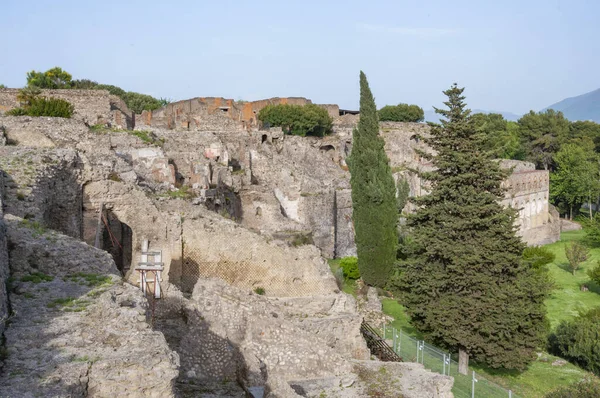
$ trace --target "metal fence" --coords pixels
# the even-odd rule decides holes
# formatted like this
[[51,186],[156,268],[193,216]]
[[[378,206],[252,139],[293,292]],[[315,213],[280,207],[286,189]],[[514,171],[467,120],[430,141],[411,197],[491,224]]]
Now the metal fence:
[[407,362],[415,362],[423,364],[425,368],[437,373],[451,376],[455,379],[452,391],[456,398],[519,398],[516,394],[482,377],[470,369],[468,375],[458,374],[458,363],[453,359],[451,354],[427,343],[422,340],[418,340],[410,336],[404,332],[388,326],[384,324],[381,329],[382,336],[389,342],[395,352]]

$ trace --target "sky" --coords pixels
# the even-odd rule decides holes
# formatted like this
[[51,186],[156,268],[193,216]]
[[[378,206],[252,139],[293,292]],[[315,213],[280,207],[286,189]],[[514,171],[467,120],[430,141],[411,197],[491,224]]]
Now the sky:
[[600,0],[418,0],[321,1],[264,0],[246,1],[162,0],[102,0],[0,0],[0,18],[3,34],[0,43],[0,83],[12,87],[23,87],[29,70],[44,71],[58,65],[78,79],[86,78],[125,89],[176,100],[202,96],[214,96],[244,100],[296,96],[308,97],[316,103],[336,103],[347,109],[357,109],[359,100],[359,70],[365,71],[378,106],[410,102],[426,109],[443,106],[443,91],[455,82],[465,88],[469,108],[520,113],[537,110],[561,100],[600,88]]

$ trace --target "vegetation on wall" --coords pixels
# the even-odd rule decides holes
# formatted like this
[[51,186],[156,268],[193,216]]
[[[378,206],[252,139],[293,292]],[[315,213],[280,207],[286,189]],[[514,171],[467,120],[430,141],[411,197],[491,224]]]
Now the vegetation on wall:
[[401,103],[395,106],[391,105],[384,106],[378,113],[380,121],[407,122],[422,122],[424,119],[424,112],[422,108],[416,105],[412,105]]
[[282,127],[285,134],[304,136],[309,135],[321,137],[332,132],[332,120],[326,109],[313,104],[308,104],[303,106],[297,105],[279,104],[281,105],[269,105],[260,110],[258,114],[258,119],[265,125],[276,127]]
[[33,70],[27,73],[27,87],[35,87],[41,89],[77,89],[100,90],[107,90],[110,94],[115,95],[122,99],[130,110],[138,114],[145,110],[151,111],[164,106],[170,102],[168,99],[157,99],[151,96],[134,92],[128,92],[116,86],[103,84],[98,83],[89,79],[73,80],[71,74],[63,70],[59,67],[55,67],[44,72],[40,72]]
[[397,229],[398,211],[396,199],[396,188],[384,147],[384,140],[379,134],[379,124],[374,100],[365,75],[361,70],[360,77],[360,120],[353,132],[353,145],[351,154],[347,160],[351,176],[354,229],[360,275],[366,284],[378,287],[384,287],[391,276],[396,257],[396,247],[398,242]]
[[400,265],[397,287],[414,325],[430,340],[448,349],[459,351],[460,372],[465,372],[469,356],[493,368],[524,369],[535,357],[535,349],[542,345],[546,330],[546,323],[544,301],[548,292],[547,274],[537,272],[522,259],[524,245],[515,230],[516,210],[504,207],[499,203],[505,192],[501,185],[509,171],[502,170],[489,151],[482,150],[484,143],[472,120],[464,102],[463,89],[454,85],[446,92],[448,109],[436,111],[445,118],[441,125],[432,125],[430,136],[422,138],[436,153],[432,154],[420,151],[420,155],[433,163],[434,171],[421,173],[421,177],[431,185],[430,194],[413,199],[418,208],[415,214],[408,216],[408,225],[412,230],[413,246],[411,256]]
[[20,103],[19,107],[10,110],[5,114],[15,116],[28,116],[41,117],[39,116],[54,117],[71,118],[74,112],[74,106],[66,100],[55,98],[48,98],[39,96],[39,90],[35,89],[24,89],[19,92],[18,97],[17,97]]

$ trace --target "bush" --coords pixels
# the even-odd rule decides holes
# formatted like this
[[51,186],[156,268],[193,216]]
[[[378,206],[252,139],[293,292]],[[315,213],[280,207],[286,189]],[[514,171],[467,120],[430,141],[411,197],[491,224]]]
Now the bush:
[[19,108],[13,109],[7,112],[8,115],[17,116],[28,116],[39,117],[43,116],[50,117],[54,117],[71,118],[74,111],[74,107],[72,104],[65,100],[54,98],[37,97],[29,99],[29,103]]
[[554,354],[562,357],[577,365],[600,376],[600,340],[599,336],[600,322],[600,308],[590,310],[586,314],[581,314],[573,320],[561,322],[554,333],[549,336],[549,351]]
[[555,259],[555,254],[543,247],[527,247],[523,253],[523,259],[534,269],[538,270],[547,264],[552,263]]
[[600,260],[593,269],[587,271],[587,275],[589,276],[592,281],[599,285],[600,285]]
[[355,257],[343,257],[340,262],[340,268],[343,269],[343,273],[345,278],[355,280],[360,278],[360,275],[358,267],[358,259]]
[[289,134],[303,136],[309,135],[316,136],[323,136],[330,133],[332,128],[332,120],[325,109],[313,104],[308,104],[303,106],[282,104],[284,105],[269,105],[259,111],[258,118],[263,124],[282,128],[285,134]]
[[545,398],[595,398],[600,397],[600,384],[598,381],[587,379],[579,382],[568,385],[569,386],[562,387],[545,395]]
[[424,113],[423,109],[416,105],[410,105],[402,103],[395,106],[388,105],[379,110],[379,120],[382,121],[405,122],[422,122],[424,119]]

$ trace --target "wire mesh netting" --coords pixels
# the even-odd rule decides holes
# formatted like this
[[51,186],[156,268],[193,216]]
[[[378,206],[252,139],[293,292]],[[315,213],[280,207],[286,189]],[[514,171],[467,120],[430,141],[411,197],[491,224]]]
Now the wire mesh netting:
[[458,373],[458,363],[451,358],[451,354],[440,349],[421,340],[416,339],[410,336],[401,330],[383,325],[381,329],[382,336],[388,341],[395,351],[399,355],[407,362],[415,362],[423,364],[425,368],[437,373],[452,376],[454,379],[453,391],[455,398],[519,398],[514,393],[482,377],[474,372],[470,368],[467,375]]
[[317,273],[311,273],[309,268],[303,269],[288,261],[283,257],[272,257],[267,260],[262,259],[254,260],[249,256],[237,256],[237,252],[242,252],[249,253],[252,247],[244,248],[245,242],[232,242],[232,251],[236,252],[208,258],[202,251],[191,248],[185,247],[183,253],[181,277],[178,287],[185,293],[191,293],[199,278],[219,278],[231,285],[244,289],[249,289],[261,294],[274,294],[287,297],[300,297],[321,290],[323,286],[323,278]]

